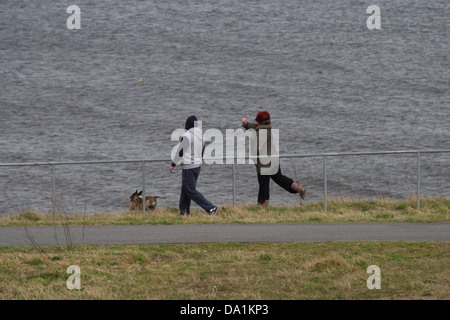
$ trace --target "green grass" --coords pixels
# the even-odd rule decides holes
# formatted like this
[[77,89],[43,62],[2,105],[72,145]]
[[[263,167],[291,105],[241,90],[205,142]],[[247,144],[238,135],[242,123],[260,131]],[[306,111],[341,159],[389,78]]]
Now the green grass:
[[7,214],[0,217],[0,226],[47,225],[66,223],[73,225],[103,225],[107,224],[120,225],[155,224],[165,225],[170,224],[207,224],[282,223],[312,223],[355,222],[435,222],[450,221],[450,198],[422,198],[420,209],[416,209],[416,200],[412,198],[403,201],[387,199],[365,200],[347,198],[345,199],[329,199],[326,212],[324,211],[322,202],[306,203],[301,210],[299,206],[273,206],[266,208],[257,205],[239,206],[225,206],[220,208],[218,215],[210,216],[201,210],[192,210],[190,217],[180,217],[177,208],[159,208],[148,212],[143,217],[142,211],[128,212],[104,213],[89,215],[78,213],[70,215],[56,213],[55,217],[50,213],[43,213],[28,211],[15,214]]
[[[309,299],[450,299],[450,243],[424,242],[391,243],[387,242],[364,242],[342,243],[327,242],[323,243],[287,243],[255,244],[229,243],[172,245],[76,246],[72,253],[63,247],[43,247],[41,254],[29,247],[11,248],[0,248],[0,299],[156,299],[160,300],[185,299],[201,300],[270,299],[276,300]],[[67,267],[74,264],[81,268],[81,290],[69,290],[65,284],[69,276],[66,272]],[[378,265],[381,271],[381,289],[368,289],[366,284],[369,276],[366,269],[371,265]]]
[[[450,242],[359,242],[341,243],[327,242],[323,243],[210,243],[206,244],[94,246],[52,247],[0,247],[0,299],[196,299],[232,300],[239,299],[271,299],[275,300],[308,299],[450,299]],[[176,208],[158,209],[143,216],[141,212],[121,212],[86,216],[80,213],[72,215],[42,213],[27,211],[0,217],[0,226],[17,226],[67,224],[73,225],[130,224],[208,224],[241,223],[313,223],[336,222],[448,222],[450,215],[450,198],[421,198],[421,208],[417,211],[415,199],[400,201],[387,199],[363,200],[346,198],[328,200],[328,211],[324,212],[322,202],[306,203],[303,208],[274,206],[266,209],[259,206],[224,206],[217,216],[210,216],[199,210],[193,211],[190,217],[180,217]],[[69,290],[65,284],[69,276],[66,272],[67,267],[75,264],[81,268],[81,290]],[[366,271],[369,265],[378,265],[381,270],[381,289],[368,290],[366,283],[369,276]]]

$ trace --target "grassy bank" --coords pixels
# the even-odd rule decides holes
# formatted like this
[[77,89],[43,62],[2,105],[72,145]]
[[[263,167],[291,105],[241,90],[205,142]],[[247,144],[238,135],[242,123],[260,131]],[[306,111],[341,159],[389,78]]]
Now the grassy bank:
[[[364,242],[342,243],[263,243],[259,244],[229,243],[163,245],[146,245],[50,247],[0,247],[0,299],[217,299],[224,300],[247,299],[272,299],[276,300],[299,299],[450,299],[450,242]],[[54,215],[29,211],[0,217],[0,226],[54,225],[137,224],[269,223],[374,222],[433,222],[450,220],[450,199],[421,198],[421,208],[417,211],[415,199],[400,201],[382,199],[368,201],[348,199],[330,199],[326,213],[322,203],[306,203],[301,210],[297,207],[224,206],[216,216],[210,216],[199,210],[193,211],[190,217],[180,217],[176,208],[158,209],[143,216],[141,212],[124,212],[88,215],[81,213],[69,215],[59,212]],[[69,276],[66,271],[71,264],[81,268],[81,290],[69,290],[65,284]],[[367,285],[369,265],[377,265],[381,271],[381,289],[368,290]]]
[[[76,246],[72,252],[63,247],[40,247],[41,253],[31,247],[11,248],[0,248],[0,299],[227,299],[273,299],[277,300],[300,299],[450,299],[450,243],[424,243],[420,242],[390,243],[384,242],[329,243],[217,244],[121,246]],[[65,271],[69,265],[79,265],[81,272],[81,289],[68,290],[66,283],[69,276]],[[368,289],[367,280],[371,274],[366,273],[369,265],[377,265],[380,269],[380,289]]]
[[102,213],[91,215],[80,213],[69,215],[58,212],[54,215],[50,213],[43,213],[32,211],[26,211],[19,213],[0,216],[0,226],[43,225],[51,225],[63,223],[74,225],[135,224],[200,224],[215,223],[219,224],[238,223],[270,223],[353,222],[435,222],[450,221],[450,198],[422,198],[420,209],[416,209],[416,199],[412,198],[402,201],[388,199],[364,200],[347,198],[345,199],[328,199],[327,212],[323,211],[323,202],[305,203],[301,210],[299,206],[272,206],[266,209],[256,205],[242,206],[227,206],[221,207],[217,215],[211,216],[200,210],[192,210],[190,217],[180,217],[177,208],[158,208],[154,211],[147,212],[144,217],[141,211],[131,212]]

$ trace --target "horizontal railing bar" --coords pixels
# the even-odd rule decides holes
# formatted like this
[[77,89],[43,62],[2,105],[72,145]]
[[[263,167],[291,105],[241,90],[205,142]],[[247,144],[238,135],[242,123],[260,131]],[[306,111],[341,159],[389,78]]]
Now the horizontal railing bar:
[[142,163],[143,161],[148,162],[155,162],[170,161],[167,159],[142,159],[138,160],[105,160],[83,161],[60,162],[46,162],[24,163],[0,163],[0,166],[35,166],[56,165],[69,165],[92,164],[96,164],[119,163]]
[[[450,150],[399,150],[397,151],[377,151],[355,152],[343,152],[315,154],[308,154],[304,155],[292,154],[280,155],[279,158],[287,158],[304,157],[308,157],[339,156],[345,156],[372,155],[395,154],[417,154],[418,152],[423,153],[446,153],[450,152]],[[266,157],[268,156],[263,156]]]
[[[231,159],[236,160],[245,160],[261,158],[298,158],[317,157],[348,156],[373,155],[395,154],[440,153],[449,153],[450,150],[442,149],[444,150],[407,150],[385,151],[375,151],[353,152],[334,152],[328,153],[306,154],[287,154],[275,156],[252,156],[238,157],[236,156],[232,158],[223,157],[222,159],[218,158],[208,158],[204,157],[203,160],[209,160],[214,161],[222,160],[227,165],[226,161]],[[0,163],[0,167],[13,166],[24,166],[69,165],[94,164],[121,163],[131,163],[154,162],[170,162],[172,159],[142,159],[120,160],[104,160],[82,161],[54,162],[44,162],[22,163]]]

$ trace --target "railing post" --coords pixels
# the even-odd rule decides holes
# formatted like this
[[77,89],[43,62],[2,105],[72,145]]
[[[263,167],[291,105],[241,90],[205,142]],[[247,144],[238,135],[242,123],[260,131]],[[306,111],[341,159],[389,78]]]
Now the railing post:
[[324,211],[327,211],[327,168],[326,159],[326,155],[323,156],[323,160],[324,178]]
[[417,209],[421,208],[420,207],[420,151],[418,151],[417,154],[417,197]]
[[54,216],[55,212],[55,165],[56,164],[52,163],[52,216]]
[[233,207],[235,207],[235,202],[236,198],[235,193],[235,164],[233,161],[232,168],[232,184],[233,200]]
[[[446,149],[440,150],[406,150],[366,152],[353,152],[316,154],[302,155],[291,154],[279,156],[282,158],[303,157],[315,157],[313,158],[323,157],[323,163],[324,179],[323,183],[324,187],[324,210],[327,211],[327,156],[338,156],[363,155],[388,154],[416,154],[417,167],[416,172],[417,177],[416,204],[417,209],[420,209],[421,185],[421,154],[434,153],[450,153],[450,150]],[[137,163],[142,162],[143,216],[146,212],[145,203],[145,197],[146,193],[145,188],[145,162],[151,162],[168,161],[165,159],[144,159],[144,160],[94,161],[53,162],[18,163],[0,163],[0,168],[4,167],[41,166],[51,166],[52,184],[51,188],[52,206],[53,215],[58,210],[56,203],[56,165],[71,165],[109,163],[125,163],[130,162]],[[236,163],[233,163],[232,170],[232,178],[233,206],[236,206],[236,184],[235,180],[236,170]]]
[[146,213],[145,206],[145,193],[146,195],[145,188],[145,180],[144,165],[145,161],[142,161],[142,193],[143,209],[143,216],[145,216],[145,211]]

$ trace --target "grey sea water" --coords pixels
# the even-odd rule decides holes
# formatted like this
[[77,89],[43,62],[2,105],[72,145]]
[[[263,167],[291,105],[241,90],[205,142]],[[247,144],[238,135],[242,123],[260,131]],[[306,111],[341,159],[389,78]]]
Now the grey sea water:
[[[450,149],[450,119],[449,4],[447,0],[339,1],[237,1],[183,1],[112,0],[108,1],[27,1],[1,0],[0,8],[0,163],[82,161],[169,158],[174,144],[170,138],[173,130],[183,127],[187,116],[194,114],[203,122],[203,129],[216,128],[222,131],[239,128],[242,116],[252,120],[258,111],[269,110],[275,128],[280,129],[280,153],[300,154],[417,149]],[[128,195],[141,187],[141,163],[117,164],[56,166],[56,198],[65,211],[110,212],[126,210]],[[392,197],[404,199],[416,191],[416,155],[329,157],[328,162],[328,196]],[[51,166],[0,167],[0,215],[31,209],[47,211],[51,208]],[[430,196],[450,196],[450,157],[449,153],[421,155],[421,193]],[[146,194],[165,196],[159,206],[177,206],[181,179],[180,171],[170,175],[167,162],[145,164]],[[197,188],[215,204],[226,204],[232,201],[231,165],[203,165]],[[294,171],[308,190],[308,201],[321,200],[323,193],[323,158],[317,157],[281,161],[282,172],[294,178]],[[257,181],[253,164],[236,166],[236,199],[239,204],[256,203]],[[297,204],[299,199],[271,183],[272,204]],[[369,5],[378,5],[381,10],[381,30],[369,30],[366,25]],[[66,20],[72,15],[65,10],[74,3],[81,9],[81,29],[68,30]]]

